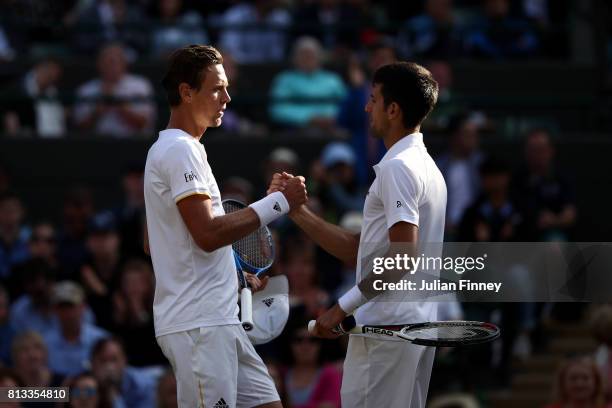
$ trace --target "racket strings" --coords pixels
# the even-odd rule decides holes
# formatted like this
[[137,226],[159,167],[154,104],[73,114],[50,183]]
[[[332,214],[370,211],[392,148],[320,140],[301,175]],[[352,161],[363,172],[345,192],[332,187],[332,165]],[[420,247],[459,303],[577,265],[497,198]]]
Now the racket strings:
[[[262,226],[257,230],[250,234],[235,242],[232,246],[234,250],[242,260],[252,267],[257,268],[265,268],[273,261],[273,254],[271,248],[270,236],[266,227]],[[244,207],[232,202],[224,201],[223,206],[226,213],[236,212]]]
[[442,325],[440,326],[426,327],[413,329],[407,328],[402,329],[402,333],[407,336],[425,340],[442,341],[455,341],[459,342],[467,340],[480,339],[484,339],[496,336],[497,332],[491,328],[480,326]]

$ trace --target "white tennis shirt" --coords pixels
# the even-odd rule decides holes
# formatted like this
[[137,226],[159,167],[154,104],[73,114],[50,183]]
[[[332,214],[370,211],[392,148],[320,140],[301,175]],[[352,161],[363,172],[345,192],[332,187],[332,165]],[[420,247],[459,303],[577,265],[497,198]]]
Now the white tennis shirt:
[[231,247],[226,246],[209,253],[198,247],[183,221],[177,206],[177,201],[194,194],[204,194],[211,198],[214,217],[224,215],[219,189],[210,167],[204,147],[198,140],[180,129],[167,129],[159,133],[159,137],[149,150],[145,167],[144,184],[147,222],[150,249],[156,281],[153,310],[156,336],[208,326],[231,324],[239,324],[237,300],[238,292],[237,274]]
[[[422,133],[415,133],[404,137],[393,145],[374,168],[376,176],[365,200],[356,274],[358,282],[370,272],[360,270],[375,249],[388,249],[390,244],[388,230],[398,222],[407,222],[418,226],[418,246],[427,243],[442,243],[444,235],[445,215],[447,196],[446,184],[442,175],[425,147]],[[358,324],[387,325],[432,321],[436,320],[437,308],[435,302],[409,301],[410,292],[390,292],[382,294],[358,308],[354,314]],[[441,254],[432,254],[430,246],[423,246],[429,249],[427,256],[438,256]],[[439,244],[433,250],[442,249]]]

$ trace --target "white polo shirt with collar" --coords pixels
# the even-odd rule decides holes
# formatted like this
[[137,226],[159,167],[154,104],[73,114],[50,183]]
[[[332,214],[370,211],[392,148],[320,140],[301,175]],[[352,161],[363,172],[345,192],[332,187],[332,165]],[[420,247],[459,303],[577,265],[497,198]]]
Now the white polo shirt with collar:
[[[382,254],[390,247],[388,231],[396,222],[407,222],[418,226],[418,246],[427,243],[443,243],[447,194],[446,184],[442,175],[425,147],[422,133],[415,133],[403,137],[390,148],[378,164],[374,166],[376,177],[369,190],[364,205],[363,218],[357,262],[356,281],[359,282],[368,275],[369,271],[362,271],[367,259],[371,259],[373,253]],[[403,324],[436,320],[437,308],[435,302],[409,301],[410,292],[388,291],[362,305],[355,311],[355,318],[359,324],[384,325]],[[338,301],[346,312],[347,294]],[[427,256],[436,256],[429,252]],[[436,272],[428,270],[429,274]],[[361,303],[366,302],[364,297]]]
[[219,189],[210,167],[204,147],[196,138],[179,129],[167,129],[160,132],[158,140],[153,144],[148,153],[144,178],[145,200],[150,250],[156,279],[156,285],[153,310],[156,337],[168,334],[209,326],[239,324],[237,299],[238,295],[237,274],[231,247],[226,246],[211,252],[204,251],[194,241],[179,212],[177,202],[193,194],[202,194],[211,198],[213,214],[218,217],[224,215]]

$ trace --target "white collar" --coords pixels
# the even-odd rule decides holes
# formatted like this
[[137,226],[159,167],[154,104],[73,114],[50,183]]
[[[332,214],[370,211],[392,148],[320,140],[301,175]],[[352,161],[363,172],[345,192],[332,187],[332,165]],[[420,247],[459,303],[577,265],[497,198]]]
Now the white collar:
[[384,162],[389,160],[395,157],[405,150],[413,146],[424,146],[422,133],[416,132],[405,136],[398,140],[385,154],[382,158],[377,165],[373,166],[374,170],[378,170],[379,166]]

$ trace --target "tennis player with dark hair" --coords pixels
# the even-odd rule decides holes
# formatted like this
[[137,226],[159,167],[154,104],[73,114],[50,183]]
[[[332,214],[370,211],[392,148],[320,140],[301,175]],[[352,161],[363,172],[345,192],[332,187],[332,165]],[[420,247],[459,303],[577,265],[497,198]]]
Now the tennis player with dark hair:
[[[365,201],[361,233],[356,234],[326,222],[309,211],[304,205],[290,213],[291,218],[326,251],[344,261],[357,263],[356,285],[340,298],[338,303],[317,319],[314,330],[320,337],[334,338],[339,335],[332,331],[346,316],[353,313],[358,324],[375,325],[396,325],[437,320],[436,303],[420,301],[407,301],[407,293],[387,292],[373,295],[369,271],[363,270],[374,248],[398,246],[413,247],[426,243],[439,243],[443,241],[447,192],[443,177],[428,153],[419,127],[437,102],[438,85],[426,69],[414,63],[400,62],[380,67],[374,74],[372,92],[365,109],[370,118],[371,134],[382,139],[388,151],[374,168],[376,177],[369,190]],[[343,371],[342,406],[353,408],[416,408],[425,406],[435,349],[401,342],[378,340],[367,336],[351,335]],[[269,192],[283,191],[291,180],[291,174],[274,174]]]
[[[207,159],[207,154],[200,140],[207,128],[220,126],[226,105],[230,102],[227,79],[219,52],[211,46],[191,45],[178,50],[170,58],[168,70],[163,80],[171,112],[168,125],[148,152],[144,178],[148,236],[145,240],[145,250],[150,250],[156,279],[154,310],[155,333],[159,345],[173,367],[177,382],[177,398],[180,407],[250,408],[255,407],[277,408],[282,406],[273,382],[264,363],[256,353],[238,319],[238,284],[236,267],[231,247],[232,243],[306,202],[306,192],[302,177],[289,180],[285,191],[269,195],[244,209],[225,215],[218,187]],[[247,274],[252,290],[262,289],[266,281]]]

